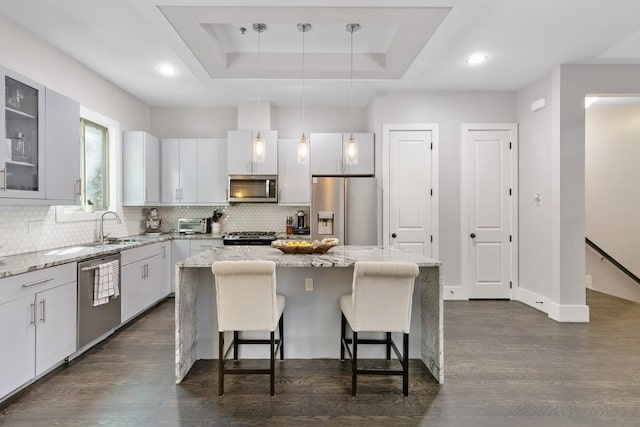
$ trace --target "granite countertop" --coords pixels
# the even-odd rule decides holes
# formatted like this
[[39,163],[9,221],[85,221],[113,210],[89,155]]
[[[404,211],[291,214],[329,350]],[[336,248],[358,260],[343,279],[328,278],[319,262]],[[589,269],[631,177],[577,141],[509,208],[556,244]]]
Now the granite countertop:
[[85,243],[71,246],[26,253],[4,257],[0,257],[0,278],[8,277],[14,275],[72,262],[76,262],[96,257],[117,253],[124,250],[159,242],[176,239],[198,240],[205,239],[221,239],[223,235],[167,233],[155,236],[142,234],[134,236],[120,237],[118,239],[127,239],[124,243],[103,245],[98,243]]
[[221,248],[214,248],[180,261],[176,265],[180,267],[210,267],[214,261],[229,260],[272,260],[280,267],[352,267],[356,261],[394,261],[414,262],[421,267],[440,266],[440,261],[418,254],[396,248],[385,248],[374,246],[336,246],[324,254],[284,254],[280,250],[267,246],[228,246]]

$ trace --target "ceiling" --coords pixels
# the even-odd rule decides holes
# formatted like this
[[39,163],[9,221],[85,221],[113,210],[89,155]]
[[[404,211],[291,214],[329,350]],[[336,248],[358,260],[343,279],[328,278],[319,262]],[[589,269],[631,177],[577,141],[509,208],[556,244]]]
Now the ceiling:
[[[379,92],[402,90],[516,90],[548,74],[554,66],[563,63],[640,63],[640,0],[431,0],[397,1],[363,0],[323,1],[299,0],[277,1],[245,0],[0,0],[0,12],[104,77],[152,106],[199,107],[236,105],[240,102],[261,100],[284,106],[300,105],[302,98],[302,33],[296,29],[297,23],[310,23],[313,29],[305,34],[305,82],[306,104],[316,106],[348,106],[350,102],[350,35],[344,27],[349,23],[360,23],[361,30],[353,34],[353,87],[354,105],[364,106]],[[480,66],[468,66],[465,58],[479,50],[489,58]],[[156,70],[161,63],[170,63],[177,69],[173,77],[162,77]],[[251,29],[253,23],[265,23],[269,28],[259,36]]]

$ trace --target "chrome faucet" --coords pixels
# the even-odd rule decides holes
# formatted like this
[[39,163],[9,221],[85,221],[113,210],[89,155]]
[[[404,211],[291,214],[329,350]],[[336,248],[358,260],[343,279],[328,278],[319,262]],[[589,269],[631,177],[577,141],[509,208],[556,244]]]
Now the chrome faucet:
[[105,239],[108,235],[104,235],[104,217],[108,214],[113,214],[118,224],[122,223],[121,219],[117,213],[113,211],[106,211],[104,212],[103,212],[100,219],[99,240],[101,244],[105,244]]

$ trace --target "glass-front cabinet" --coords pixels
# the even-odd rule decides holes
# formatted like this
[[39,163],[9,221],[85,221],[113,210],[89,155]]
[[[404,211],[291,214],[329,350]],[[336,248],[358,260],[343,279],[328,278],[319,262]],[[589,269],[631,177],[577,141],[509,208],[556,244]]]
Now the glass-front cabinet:
[[44,152],[42,139],[44,134],[44,86],[12,73],[5,69],[0,69],[1,83],[4,95],[3,111],[0,117],[0,198],[44,198],[44,193]]

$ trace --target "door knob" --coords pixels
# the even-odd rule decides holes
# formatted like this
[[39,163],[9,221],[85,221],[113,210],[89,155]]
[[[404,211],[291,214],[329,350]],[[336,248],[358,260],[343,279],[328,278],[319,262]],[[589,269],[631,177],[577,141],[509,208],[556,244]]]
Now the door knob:
[[471,233],[470,236],[473,240],[476,236],[476,234],[475,233]]
[[397,236],[396,233],[392,233],[391,237],[394,238],[398,237]]

